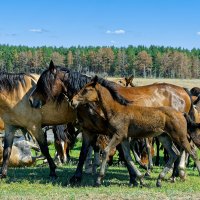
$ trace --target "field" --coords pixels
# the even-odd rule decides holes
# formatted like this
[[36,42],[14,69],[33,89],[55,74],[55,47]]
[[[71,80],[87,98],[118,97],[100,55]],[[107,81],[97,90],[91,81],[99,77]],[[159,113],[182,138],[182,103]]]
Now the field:
[[[80,199],[122,199],[179,199],[200,199],[200,179],[197,170],[193,170],[192,163],[188,169],[187,167],[187,178],[185,182],[181,182],[178,178],[176,183],[170,183],[168,180],[170,173],[163,182],[163,188],[156,188],[156,179],[162,167],[154,167],[154,169],[151,178],[145,178],[146,186],[142,188],[138,187],[134,188],[129,188],[128,185],[129,179],[127,171],[125,167],[116,165],[109,167],[102,187],[98,188],[93,187],[94,180],[96,176],[92,175],[84,174],[81,187],[75,187],[65,186],[69,179],[73,174],[75,170],[81,144],[79,140],[71,154],[72,156],[72,162],[67,165],[57,167],[57,173],[59,177],[55,182],[51,182],[48,176],[49,170],[47,165],[41,165],[41,163],[37,163],[37,166],[26,168],[18,168],[20,169],[9,168],[8,177],[4,180],[0,180],[0,199],[32,199]],[[190,88],[196,86],[200,86],[200,80],[182,80],[160,79],[134,79],[134,85],[143,85],[158,82],[168,82]],[[54,150],[53,146],[50,146],[52,157],[54,154]]]
[[[136,86],[146,85],[156,83],[169,83],[184,87],[189,88],[187,89],[191,89],[193,87],[200,87],[200,80],[198,79],[153,79],[149,78],[145,79],[141,78],[134,78],[133,80],[133,84]],[[111,80],[117,79],[118,78],[107,78]]]

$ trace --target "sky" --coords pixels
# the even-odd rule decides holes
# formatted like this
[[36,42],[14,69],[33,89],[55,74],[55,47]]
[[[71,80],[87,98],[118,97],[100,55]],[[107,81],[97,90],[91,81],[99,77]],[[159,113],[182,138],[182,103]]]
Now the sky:
[[141,45],[148,46],[152,45],[178,47],[189,49],[196,48],[200,48],[200,0],[0,0],[0,44],[35,46],[54,46],[58,47],[85,46],[107,46],[126,47],[130,45],[136,46]]

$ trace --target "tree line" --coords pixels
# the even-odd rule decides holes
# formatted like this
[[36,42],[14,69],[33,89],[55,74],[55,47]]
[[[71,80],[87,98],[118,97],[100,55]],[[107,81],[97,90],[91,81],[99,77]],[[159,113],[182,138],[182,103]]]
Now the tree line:
[[200,78],[200,49],[194,49],[190,50],[181,48],[176,48],[160,46],[153,46],[148,47],[142,46],[131,46],[119,48],[114,46],[110,47],[95,47],[91,46],[85,47],[80,46],[67,48],[61,47],[36,47],[18,46],[0,45],[0,67],[1,71],[16,72],[32,72],[41,73],[48,65],[51,59],[53,60],[56,65],[63,66],[85,73],[91,73],[112,76],[126,76],[132,74],[136,77],[169,78]]

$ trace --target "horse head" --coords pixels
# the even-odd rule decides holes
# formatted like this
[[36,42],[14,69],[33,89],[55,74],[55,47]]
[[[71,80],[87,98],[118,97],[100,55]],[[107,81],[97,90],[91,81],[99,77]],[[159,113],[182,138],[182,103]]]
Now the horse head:
[[91,102],[95,102],[98,101],[98,96],[97,91],[95,87],[96,86],[98,77],[96,76],[91,80],[93,81],[89,83],[84,86],[71,100],[71,105],[74,109],[75,108],[79,105],[82,104],[86,104]]
[[37,108],[39,108],[45,104],[46,104],[47,101],[51,100],[56,101],[54,100],[61,101],[65,95],[66,91],[67,91],[65,86],[64,83],[65,78],[66,80],[67,75],[66,75],[68,71],[67,70],[63,71],[57,69],[59,68],[55,66],[53,62],[54,61],[51,61],[48,69],[45,70],[41,75],[39,79],[35,88],[31,94],[29,98],[29,101],[32,107]]

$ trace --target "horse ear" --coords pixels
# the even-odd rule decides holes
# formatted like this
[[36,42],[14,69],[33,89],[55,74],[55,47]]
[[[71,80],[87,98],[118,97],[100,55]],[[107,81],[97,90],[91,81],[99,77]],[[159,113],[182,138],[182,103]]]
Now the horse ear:
[[56,71],[55,66],[52,60],[51,60],[49,65],[49,69],[51,73],[55,73],[55,69]]
[[94,87],[98,81],[98,76],[96,74],[92,80],[93,84],[91,85]]
[[134,75],[132,75],[129,77],[129,81],[132,81],[134,79]]

